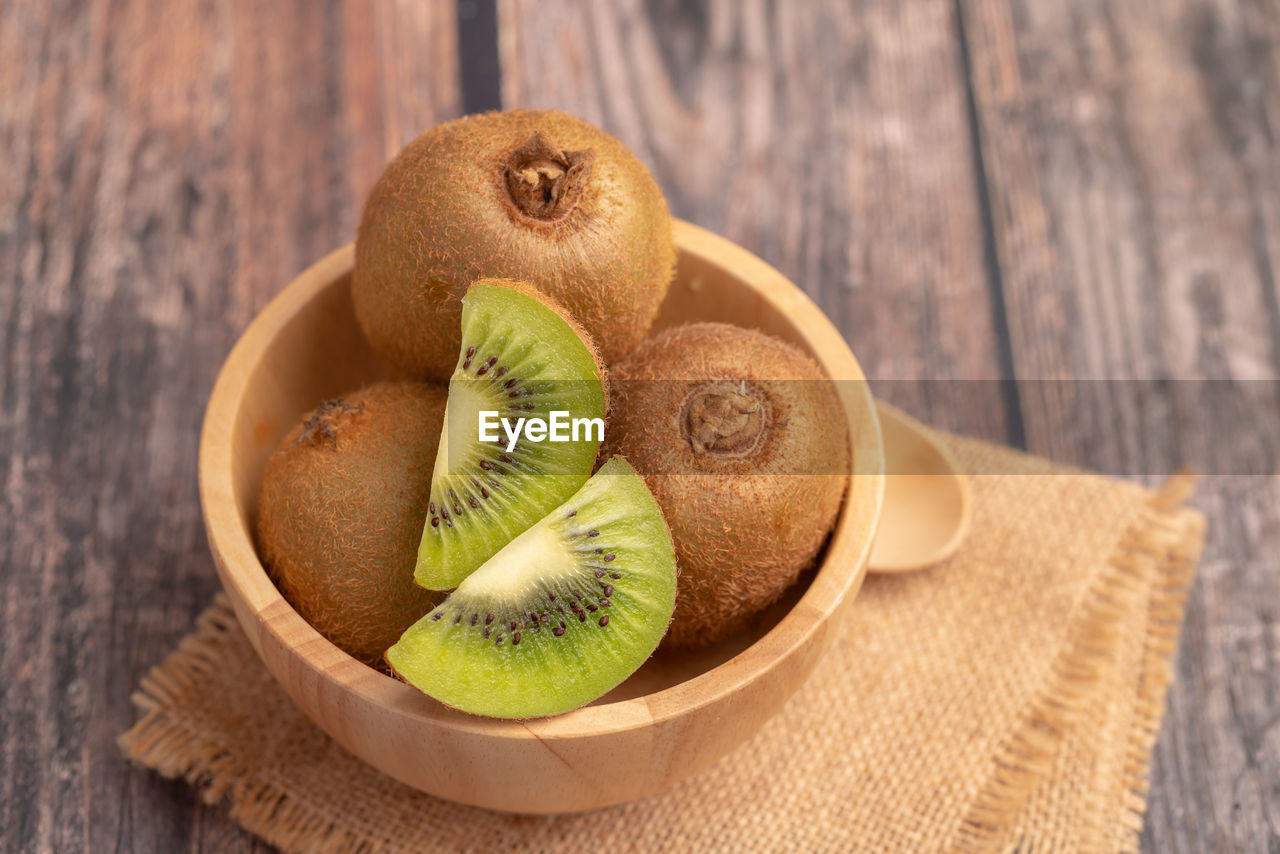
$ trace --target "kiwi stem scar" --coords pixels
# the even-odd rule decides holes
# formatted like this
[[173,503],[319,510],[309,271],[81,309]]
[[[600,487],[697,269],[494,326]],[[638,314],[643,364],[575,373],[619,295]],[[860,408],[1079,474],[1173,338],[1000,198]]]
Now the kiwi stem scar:
[[694,388],[687,397],[682,408],[681,429],[695,453],[729,456],[745,456],[755,448],[765,430],[769,413],[763,393],[744,381],[715,381]]
[[504,175],[507,190],[516,209],[524,216],[540,220],[556,220],[568,215],[577,205],[594,163],[594,153],[590,150],[566,152],[553,145],[541,132],[537,132],[510,153],[505,165]]

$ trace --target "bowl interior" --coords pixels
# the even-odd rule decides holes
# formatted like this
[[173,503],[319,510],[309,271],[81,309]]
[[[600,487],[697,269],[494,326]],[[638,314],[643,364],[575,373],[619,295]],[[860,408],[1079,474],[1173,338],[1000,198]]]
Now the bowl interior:
[[[287,310],[271,305],[254,324],[269,324],[257,337],[261,351],[241,359],[244,374],[235,380],[241,386],[230,428],[231,474],[229,488],[242,543],[253,544],[260,480],[270,455],[283,435],[318,403],[390,375],[363,337],[354,317],[350,293],[350,247],[327,256],[277,299],[290,304]],[[857,590],[879,510],[880,435],[861,372],[834,330],[808,300],[776,272],[741,249],[682,223],[676,234],[681,247],[677,275],[658,321],[659,328],[697,320],[720,321],[763,330],[802,347],[842,383],[840,390],[854,434],[855,474],[872,475],[875,483],[856,477],[834,536],[851,538],[856,566],[843,568],[858,576],[833,594],[838,598]],[[770,631],[805,594],[816,574],[811,570],[777,603],[740,634],[720,644],[694,652],[658,653],[625,683],[596,703],[605,704],[651,694],[684,683],[734,658]],[[255,613],[283,602],[254,554],[251,559],[219,561],[225,583],[235,584]],[[689,251],[690,239],[703,235],[725,253]],[[202,483],[207,517],[215,486],[204,484],[205,454],[202,447]],[[423,697],[424,713],[434,716],[455,714]],[[375,678],[402,687],[370,669],[359,681]],[[771,287],[760,283],[761,270],[778,279]],[[306,626],[309,644],[325,643]],[[828,346],[814,346],[816,331]],[[211,415],[222,390],[215,389]],[[238,359],[234,352],[227,369]],[[245,547],[241,559],[252,553]]]

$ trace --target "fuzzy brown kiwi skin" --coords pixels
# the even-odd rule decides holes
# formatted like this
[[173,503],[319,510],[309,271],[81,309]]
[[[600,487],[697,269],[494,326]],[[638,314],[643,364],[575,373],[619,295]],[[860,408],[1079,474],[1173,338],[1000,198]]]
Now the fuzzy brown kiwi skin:
[[380,667],[383,654],[407,628],[441,599],[413,583],[413,573],[447,395],[445,386],[408,382],[380,383],[323,404],[286,435],[267,464],[260,496],[258,524],[259,548],[274,582],[300,615],[330,641],[365,663]]
[[717,642],[743,629],[759,611],[778,599],[812,563],[837,517],[849,477],[849,441],[839,400],[820,368],[796,347],[762,333],[724,324],[700,323],[674,328],[648,341],[613,368],[613,398],[604,454],[624,454],[645,478],[671,529],[680,573],[675,612],[664,646],[691,647]]
[[[389,364],[409,377],[445,380],[453,370],[459,345],[460,298],[473,281],[487,276],[525,281],[565,308],[598,343],[607,361],[617,360],[639,344],[651,325],[674,274],[675,254],[670,215],[658,186],[642,163],[621,142],[576,117],[557,111],[518,110],[474,115],[440,125],[412,142],[389,165],[366,201],[356,243],[353,295],[357,317],[369,340]],[[522,193],[522,175],[535,182],[548,174],[547,164],[557,167],[545,189],[562,194],[563,202],[539,209],[535,204],[543,195]]]

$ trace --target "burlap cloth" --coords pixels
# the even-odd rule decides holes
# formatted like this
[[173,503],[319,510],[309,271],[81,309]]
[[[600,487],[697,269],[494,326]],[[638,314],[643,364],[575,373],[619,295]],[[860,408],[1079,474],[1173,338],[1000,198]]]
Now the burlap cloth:
[[221,596],[172,655],[145,678],[134,699],[143,716],[120,740],[129,756],[167,776],[182,776],[200,789],[206,801],[228,800],[235,821],[288,852],[422,851],[1019,851],[1095,852],[1135,850],[1144,810],[1148,757],[1159,726],[1186,592],[1202,542],[1203,517],[1181,507],[1190,479],[1175,477],[1159,491],[1075,471],[976,441],[946,437],[962,464],[973,476],[975,510],[971,534],[959,554],[944,565],[911,575],[867,578],[844,629],[810,680],[758,734],[707,773],[647,799],[589,813],[552,817],[515,817],[449,803],[408,789],[343,752],[298,711],[261,665]]

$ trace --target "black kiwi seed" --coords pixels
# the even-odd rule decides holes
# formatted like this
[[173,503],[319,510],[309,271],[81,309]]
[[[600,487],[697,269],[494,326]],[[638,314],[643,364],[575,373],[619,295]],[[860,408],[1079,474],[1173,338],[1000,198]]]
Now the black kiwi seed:
[[491,612],[486,615],[485,621],[486,625],[491,625],[495,618]]
[[478,621],[478,613],[472,613],[470,621],[470,625],[475,626]]
[[609,584],[605,584],[603,587],[603,591],[606,597],[612,596],[614,591],[613,585]]
[[603,578],[605,574],[605,570],[601,569],[596,569],[594,574],[597,579]]
[[565,632],[565,628],[557,627],[553,629],[553,634],[557,637],[563,636]]
[[513,633],[512,642],[513,646],[519,644],[521,639],[521,633],[517,631]]
[[609,574],[611,578],[616,580],[622,578],[621,573],[614,572]]
[[615,559],[615,555],[611,553],[604,555],[603,560],[606,562],[610,562]]
[[601,627],[607,626],[609,619],[609,615],[604,615],[600,617],[598,622]]

